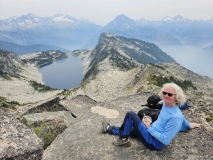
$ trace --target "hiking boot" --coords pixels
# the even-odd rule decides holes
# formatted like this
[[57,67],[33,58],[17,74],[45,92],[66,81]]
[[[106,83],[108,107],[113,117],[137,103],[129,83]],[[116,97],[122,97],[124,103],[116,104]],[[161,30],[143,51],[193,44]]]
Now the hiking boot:
[[102,122],[101,130],[103,134],[106,133],[107,133],[108,129],[107,131],[107,126],[110,126],[110,124],[106,122],[106,120],[105,118]]
[[120,139],[117,139],[113,140],[113,145],[118,146],[130,147],[131,146],[131,142],[127,139],[128,140],[123,140],[119,138]]

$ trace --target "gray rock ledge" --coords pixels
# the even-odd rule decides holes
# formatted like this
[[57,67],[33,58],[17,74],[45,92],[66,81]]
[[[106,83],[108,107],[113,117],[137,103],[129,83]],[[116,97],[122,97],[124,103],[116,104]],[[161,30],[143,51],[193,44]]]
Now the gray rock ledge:
[[138,160],[142,159],[151,160],[169,160],[173,159],[182,160],[200,159],[205,160],[213,159],[213,129],[205,120],[203,112],[196,110],[196,108],[192,107],[188,110],[181,111],[190,122],[195,122],[203,124],[200,129],[193,129],[186,132],[181,132],[174,138],[170,144],[160,151],[153,151],[146,149],[140,141],[134,138],[129,138],[132,144],[129,148],[113,146],[112,140],[119,137],[118,136],[107,134],[102,134],[100,130],[102,118],[106,118],[110,124],[119,126],[122,122],[126,112],[131,110],[136,112],[142,108],[141,105],[145,103],[150,93],[144,93],[118,98],[118,99],[101,102],[95,102],[88,98],[82,95],[64,101],[63,104],[73,113],[77,116],[70,127],[69,127],[53,141],[51,145],[45,149],[43,156],[43,160],[68,160],[72,159],[81,160],[89,159],[94,160],[115,160],[119,159],[126,160],[130,160],[134,159]]
[[1,134],[0,141],[0,160],[12,159],[15,160],[38,160],[42,159],[43,149],[43,144],[41,140],[37,137],[35,133],[34,133],[28,128],[16,119],[11,116],[0,110],[0,136]]

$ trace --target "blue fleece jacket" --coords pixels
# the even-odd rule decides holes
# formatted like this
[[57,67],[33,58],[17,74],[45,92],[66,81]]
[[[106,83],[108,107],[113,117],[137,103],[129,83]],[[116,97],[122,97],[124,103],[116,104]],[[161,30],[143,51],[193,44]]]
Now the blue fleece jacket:
[[192,128],[188,121],[185,118],[177,105],[172,107],[165,106],[165,104],[163,101],[163,106],[157,120],[153,123],[151,125],[147,130],[151,135],[157,139],[162,143],[165,145],[168,145],[175,136],[176,136],[179,131],[184,131]]

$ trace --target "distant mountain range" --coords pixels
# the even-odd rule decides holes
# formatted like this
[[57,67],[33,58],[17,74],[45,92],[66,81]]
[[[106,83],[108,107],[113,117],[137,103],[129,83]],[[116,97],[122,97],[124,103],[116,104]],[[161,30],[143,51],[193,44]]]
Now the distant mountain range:
[[180,41],[171,34],[167,32],[159,30],[150,25],[141,25],[141,23],[142,22],[133,20],[124,15],[120,15],[118,16],[106,26],[101,29],[97,34],[92,37],[88,43],[84,46],[82,47],[86,48],[94,45],[92,44],[97,42],[97,37],[99,37],[102,32],[109,32],[116,35],[121,36],[123,36],[129,38],[133,38],[157,44],[159,46],[166,46],[170,45],[181,46],[182,44]]
[[54,50],[59,50],[63,52],[69,52],[69,50],[67,49],[55,46],[44,45],[40,44],[30,45],[24,45],[26,46],[15,44],[10,42],[0,41],[0,48],[5,50],[19,54],[19,55],[29,53],[41,51]]
[[206,47],[202,49],[199,53],[202,54],[207,54],[212,56],[213,59],[213,45]]
[[[109,59],[109,63],[114,66],[119,68],[122,70],[128,70],[137,67],[142,64],[154,63],[163,62],[161,63],[168,62],[175,62],[175,60],[168,55],[153,43],[150,43],[136,39],[113,35],[112,33],[103,32],[100,37],[98,44],[94,48],[90,50],[91,54],[90,56],[91,60],[88,67],[91,70],[86,73],[85,77],[87,78],[91,76],[90,74],[96,74],[95,70],[97,69],[97,65],[106,59]],[[63,59],[67,58],[69,54],[76,55],[74,56],[79,56],[79,54],[86,54],[89,50],[76,50],[72,52],[67,54],[63,52],[59,51],[45,51],[26,54],[19,56],[15,53],[10,52],[2,49],[0,49],[0,58],[1,56],[0,63],[0,73],[3,75],[13,75],[18,74],[19,70],[16,64],[17,62],[23,65],[28,63],[35,64],[38,68],[49,64],[56,60]]]
[[166,17],[161,20],[157,21],[150,21],[143,19],[137,20],[133,20],[124,15],[119,15],[105,27],[103,27],[101,31],[91,38],[90,42],[84,46],[87,47],[92,46],[93,41],[95,41],[101,32],[110,32],[116,35],[123,36],[130,38],[134,38],[149,42],[156,43],[159,47],[184,46],[188,46],[205,47],[213,44],[213,18],[209,20],[189,20],[179,15],[172,18]]
[[63,15],[59,14],[55,16],[43,18],[44,17],[39,17],[29,13],[20,17],[14,17],[3,20],[0,21],[0,40],[17,44],[22,45],[30,45],[41,44],[46,45],[57,46],[62,48],[66,48],[71,50],[81,48],[83,44],[87,42],[91,36],[92,36],[103,27],[101,26],[85,20],[79,20],[74,18],[67,15]]
[[89,21],[80,19],[80,20],[67,15],[63,15],[59,14],[51,17],[39,17],[29,13],[20,17],[12,17],[5,20],[0,20],[0,40],[21,45],[33,45],[38,44],[56,46],[70,50],[92,48],[97,44],[101,33],[108,32],[120,36],[142,40],[148,42],[154,43],[160,47],[171,46],[186,46],[186,45],[199,47],[201,48],[213,45],[213,18],[209,20],[189,20],[179,15],[172,18],[170,17],[166,17],[161,20],[155,21],[150,21],[142,18],[138,20],[134,20],[124,15],[119,15],[105,26],[101,26]]

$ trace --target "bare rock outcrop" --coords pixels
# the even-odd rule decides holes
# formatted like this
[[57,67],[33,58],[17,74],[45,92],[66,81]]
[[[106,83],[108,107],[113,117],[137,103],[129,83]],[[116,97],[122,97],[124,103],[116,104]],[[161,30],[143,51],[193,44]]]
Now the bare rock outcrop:
[[19,58],[17,54],[6,51],[2,49],[0,49],[0,73],[4,75],[4,74],[12,76],[18,76],[19,71],[20,72],[18,68],[19,66],[23,66],[24,64],[20,58]]
[[132,144],[129,148],[119,147],[112,145],[112,140],[119,137],[114,135],[106,134],[102,134],[100,130],[102,118],[106,118],[111,125],[119,126],[122,122],[126,112],[131,110],[137,112],[142,109],[141,104],[144,104],[151,93],[143,93],[122,97],[112,100],[100,102],[96,102],[82,95],[73,98],[68,100],[64,100],[63,103],[73,113],[77,116],[70,127],[69,127],[53,141],[51,145],[44,151],[43,160],[61,159],[65,160],[76,159],[101,159],[105,160],[112,159],[151,159],[185,159],[213,159],[213,129],[206,121],[203,112],[193,107],[187,110],[182,111],[189,122],[196,122],[202,124],[201,128],[190,130],[186,132],[181,132],[174,138],[170,144],[160,151],[153,151],[146,149],[138,139],[130,138]]
[[33,160],[31,159],[37,160],[42,159],[43,149],[43,144],[41,140],[37,137],[35,133],[34,133],[28,128],[20,122],[15,118],[11,116],[0,110],[0,136],[1,134],[0,143],[0,159],[3,160],[9,159],[18,160]]
[[18,111],[17,114],[14,114],[19,120],[29,128],[32,129],[35,134],[41,139],[44,144],[43,146],[44,150],[48,145],[50,145],[53,140],[61,133],[68,127],[66,126],[70,126],[72,122],[72,114],[65,108],[60,104],[59,105],[60,99],[60,98],[55,96],[54,97],[44,100],[38,103],[34,104],[30,106],[22,106],[18,107]]

